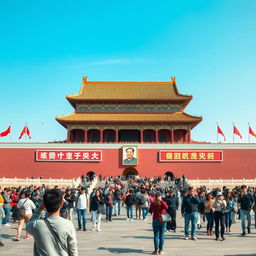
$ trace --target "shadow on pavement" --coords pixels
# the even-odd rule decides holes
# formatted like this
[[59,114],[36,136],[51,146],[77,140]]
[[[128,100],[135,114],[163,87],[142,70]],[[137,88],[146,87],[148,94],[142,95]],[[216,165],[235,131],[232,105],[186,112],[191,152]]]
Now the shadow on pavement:
[[113,248],[99,247],[98,250],[105,250],[110,252],[114,254],[118,254],[129,253],[133,254],[135,253],[150,254],[152,253],[150,252],[149,252],[142,250],[138,249],[124,248]]

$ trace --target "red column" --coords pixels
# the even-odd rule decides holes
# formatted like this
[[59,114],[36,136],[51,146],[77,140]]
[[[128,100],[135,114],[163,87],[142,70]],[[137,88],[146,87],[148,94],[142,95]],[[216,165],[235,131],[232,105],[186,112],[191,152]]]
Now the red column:
[[158,129],[156,129],[156,143],[159,143],[158,136]]
[[145,142],[143,140],[143,129],[141,129],[140,132],[140,143],[141,143]]
[[87,143],[87,130],[85,128],[84,133],[84,143]]
[[191,143],[191,131],[189,129],[188,134],[188,143]]
[[70,139],[71,135],[70,133],[70,129],[68,127],[67,132],[67,143],[70,143]]
[[102,144],[103,140],[103,130],[101,128],[100,133],[100,141]]
[[115,132],[115,138],[117,144],[118,142],[118,129],[116,129]]

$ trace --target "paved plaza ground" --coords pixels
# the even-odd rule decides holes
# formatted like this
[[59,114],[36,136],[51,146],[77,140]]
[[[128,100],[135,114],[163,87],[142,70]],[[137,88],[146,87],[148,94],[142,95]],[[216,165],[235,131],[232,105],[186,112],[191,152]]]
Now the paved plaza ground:
[[[147,221],[139,220],[135,220],[127,223],[124,208],[120,217],[113,217],[113,222],[107,222],[103,219],[101,232],[81,231],[77,232],[78,241],[79,255],[101,255],[101,256],[118,254],[127,255],[149,255],[153,250],[153,235],[151,225],[151,215]],[[215,241],[213,237],[207,237],[205,233],[205,226],[198,234],[198,241],[184,240],[183,227],[183,221],[179,212],[177,233],[169,232],[165,234],[165,255],[185,256],[189,255],[206,256],[204,255],[213,256],[249,256],[256,255],[256,229],[252,227],[252,234],[243,237],[239,236],[241,231],[240,222],[232,225],[232,233],[226,235],[226,241]],[[33,239],[27,240],[23,239],[19,242],[13,241],[16,233],[17,224],[11,224],[11,227],[3,227],[3,234],[5,247],[0,248],[0,255],[15,255],[24,256],[32,255],[33,249]],[[87,225],[88,229],[92,226],[88,219]],[[74,223],[77,228],[76,218]]]

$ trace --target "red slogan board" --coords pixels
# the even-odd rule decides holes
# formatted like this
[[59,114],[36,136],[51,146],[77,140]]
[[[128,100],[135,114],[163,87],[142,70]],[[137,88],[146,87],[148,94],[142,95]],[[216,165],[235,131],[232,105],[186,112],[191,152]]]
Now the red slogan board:
[[82,161],[86,162],[89,161],[102,161],[102,151],[100,150],[36,150],[36,161]]
[[210,151],[202,150],[204,151],[194,150],[160,150],[159,155],[159,162],[222,162],[223,160],[223,151]]

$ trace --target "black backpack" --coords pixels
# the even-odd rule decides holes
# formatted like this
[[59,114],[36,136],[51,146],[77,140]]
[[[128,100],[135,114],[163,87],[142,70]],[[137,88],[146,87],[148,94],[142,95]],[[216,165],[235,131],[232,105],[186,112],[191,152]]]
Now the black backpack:
[[146,199],[144,195],[141,195],[140,200],[139,198],[139,203],[140,205],[144,205],[146,203]]

